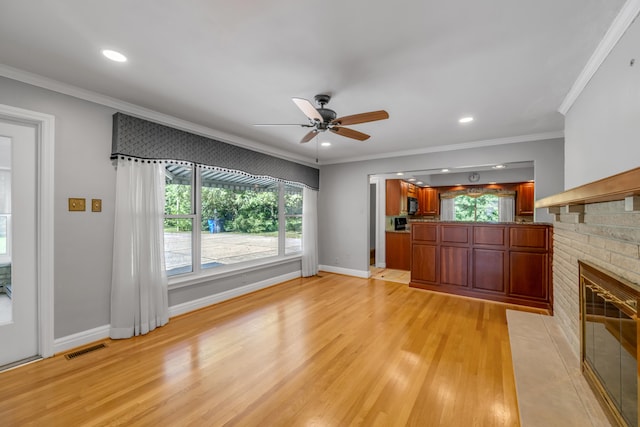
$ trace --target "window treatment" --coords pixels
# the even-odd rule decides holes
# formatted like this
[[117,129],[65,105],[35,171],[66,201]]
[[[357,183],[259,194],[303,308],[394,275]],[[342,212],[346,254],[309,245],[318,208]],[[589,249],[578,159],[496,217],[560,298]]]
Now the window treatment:
[[440,221],[455,221],[455,198],[441,198],[441,204]]
[[499,196],[498,200],[499,204],[499,222],[513,222],[515,219],[515,198],[511,195],[507,195],[503,196]]
[[317,226],[318,222],[317,207],[317,200],[318,192],[304,187],[303,190],[303,195],[302,244],[302,277],[308,277],[316,275],[318,271],[318,235]]
[[116,339],[127,338],[137,335],[143,335],[168,322],[168,286],[164,262],[163,214],[164,208],[164,171],[162,163],[137,160],[127,160],[119,158],[117,164],[115,216],[111,298],[111,320],[110,337]]

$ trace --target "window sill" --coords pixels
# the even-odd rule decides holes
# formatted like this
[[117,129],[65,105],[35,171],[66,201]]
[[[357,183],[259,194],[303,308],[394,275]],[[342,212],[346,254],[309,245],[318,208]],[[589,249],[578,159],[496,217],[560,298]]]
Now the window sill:
[[168,289],[172,290],[199,284],[214,280],[262,269],[262,268],[280,265],[288,263],[292,261],[301,259],[302,253],[292,255],[288,255],[283,257],[273,258],[258,261],[254,261],[241,264],[232,265],[204,270],[197,274],[186,274],[179,276],[170,277],[168,280]]

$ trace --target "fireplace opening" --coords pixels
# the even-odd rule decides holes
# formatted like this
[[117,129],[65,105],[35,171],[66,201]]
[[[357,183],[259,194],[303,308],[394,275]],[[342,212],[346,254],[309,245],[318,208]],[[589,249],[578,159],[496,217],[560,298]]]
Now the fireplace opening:
[[621,426],[638,426],[638,366],[637,362],[638,324],[637,310],[640,293],[639,288],[612,273],[579,260],[580,278],[581,335],[581,352],[582,370],[589,383],[609,411],[612,419]]

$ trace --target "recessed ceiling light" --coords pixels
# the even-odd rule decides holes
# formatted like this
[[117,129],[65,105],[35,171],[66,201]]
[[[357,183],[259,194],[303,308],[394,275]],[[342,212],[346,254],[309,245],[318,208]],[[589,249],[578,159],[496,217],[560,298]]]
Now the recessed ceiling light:
[[469,116],[467,116],[459,119],[459,123],[468,123],[473,121],[474,119],[473,117]]
[[322,141],[321,146],[326,147],[331,146],[331,143],[329,142],[323,142]]
[[506,168],[506,165],[502,164],[499,164],[492,167],[495,169],[502,169]]
[[409,178],[408,181],[413,182],[417,180],[414,178]]
[[116,62],[126,62],[127,60],[126,56],[125,56],[121,53],[113,50],[105,49],[103,51],[102,49],[102,54],[109,59]]
[[528,182],[532,182],[531,183],[535,182],[535,180],[528,180]]
[[423,183],[422,181],[419,181],[415,184],[420,185],[424,184]]
[[403,172],[399,172],[395,174],[398,176],[402,176],[405,174]]
[[443,169],[440,171],[444,173],[449,172],[449,169],[445,169],[447,168]]
[[496,181],[492,181],[488,183],[492,185],[494,185],[498,183]]

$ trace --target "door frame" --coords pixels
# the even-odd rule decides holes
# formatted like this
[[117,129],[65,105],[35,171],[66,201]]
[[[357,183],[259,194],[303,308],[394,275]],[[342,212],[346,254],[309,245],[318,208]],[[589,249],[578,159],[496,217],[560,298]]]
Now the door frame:
[[38,318],[38,345],[39,355],[44,358],[53,356],[54,340],[54,196],[54,154],[55,132],[55,117],[52,115],[0,104],[0,118],[19,124],[35,126],[36,131],[37,169],[37,229],[36,234],[37,242],[36,255],[37,278]]

